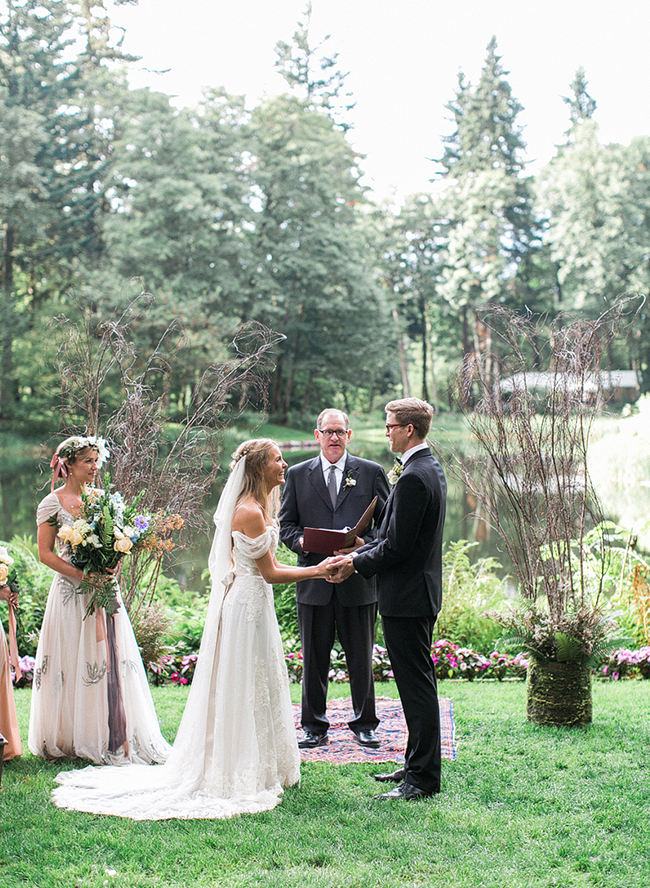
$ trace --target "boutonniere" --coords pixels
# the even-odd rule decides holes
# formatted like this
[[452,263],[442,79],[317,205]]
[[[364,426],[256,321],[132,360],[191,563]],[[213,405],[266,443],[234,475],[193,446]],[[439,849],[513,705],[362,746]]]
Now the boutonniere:
[[395,459],[394,465],[387,475],[389,483],[393,485],[397,482],[404,469],[404,465],[399,461]]
[[352,476],[352,469],[349,469],[343,485],[344,489],[349,488],[356,486],[357,482]]

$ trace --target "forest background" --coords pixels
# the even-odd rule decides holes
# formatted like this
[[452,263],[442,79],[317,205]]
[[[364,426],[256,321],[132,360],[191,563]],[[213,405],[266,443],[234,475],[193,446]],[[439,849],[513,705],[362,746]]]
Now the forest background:
[[[250,104],[214,85],[195,107],[179,107],[164,93],[129,87],[130,56],[126,55],[103,0],[5,0],[0,7],[0,223],[2,231],[2,329],[0,333],[0,459],[5,480],[15,472],[17,457],[29,455],[32,468],[60,430],[86,427],[89,415],[70,403],[60,357],[75,324],[90,323],[95,330],[128,314],[136,369],[164,363],[174,372],[148,375],[147,384],[162,395],[165,423],[173,430],[205,401],[205,369],[239,354],[232,344],[247,322],[258,322],[279,335],[265,401],[244,385],[234,385],[223,408],[224,421],[242,406],[262,410],[273,425],[263,427],[282,441],[311,429],[321,407],[335,404],[353,415],[355,426],[381,426],[381,406],[391,397],[413,394],[428,399],[454,430],[448,386],[460,361],[501,347],[481,320],[481,310],[490,303],[554,318],[561,312],[595,318],[624,292],[647,292],[650,273],[650,136],[639,135],[627,144],[602,144],[585,71],[578,69],[564,99],[567,123],[551,162],[534,174],[527,172],[520,103],[513,94],[493,37],[475,84],[461,74],[447,105],[453,131],[431,150],[434,186],[396,203],[379,203],[361,182],[363,161],[349,142],[353,103],[335,53],[310,41],[310,5],[290,41],[276,44],[276,66],[286,81],[286,92]],[[610,368],[636,370],[641,393],[650,388],[648,313],[640,311],[631,336],[614,344],[608,357]],[[119,372],[103,379],[99,419],[121,408],[125,395]],[[254,419],[241,429],[255,431]]]

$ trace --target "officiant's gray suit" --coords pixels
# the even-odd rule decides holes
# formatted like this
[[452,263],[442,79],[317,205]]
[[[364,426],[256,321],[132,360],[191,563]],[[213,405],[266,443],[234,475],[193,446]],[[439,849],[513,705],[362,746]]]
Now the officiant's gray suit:
[[[302,725],[305,730],[321,735],[326,734],[329,726],[326,708],[330,655],[336,631],[346,656],[354,715],[348,726],[355,732],[374,730],[377,726],[372,668],[372,652],[377,611],[376,580],[354,575],[343,583],[334,585],[322,579],[311,579],[297,582],[297,608],[303,651]],[[303,552],[300,541],[306,526],[333,529],[355,526],[374,497],[378,497],[374,515],[380,515],[389,494],[388,482],[383,468],[377,463],[347,453],[343,476],[334,507],[325,482],[320,456],[295,465],[288,469],[280,513],[280,538],[287,547],[298,554],[298,566],[318,564],[323,558],[323,554]],[[376,520],[364,535],[364,541],[375,540]]]

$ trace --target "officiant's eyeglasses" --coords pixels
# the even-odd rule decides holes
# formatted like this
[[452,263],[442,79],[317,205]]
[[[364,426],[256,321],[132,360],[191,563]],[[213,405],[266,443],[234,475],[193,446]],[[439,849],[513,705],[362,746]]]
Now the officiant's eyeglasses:
[[349,430],[337,429],[318,429],[319,433],[330,438],[335,436],[338,438],[342,438],[347,436]]

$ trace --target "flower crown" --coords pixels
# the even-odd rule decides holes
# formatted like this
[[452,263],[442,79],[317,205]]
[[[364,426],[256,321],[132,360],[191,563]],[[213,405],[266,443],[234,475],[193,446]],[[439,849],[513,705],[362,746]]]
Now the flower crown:
[[72,460],[77,452],[86,448],[91,448],[98,451],[97,468],[101,468],[105,461],[110,458],[110,452],[108,448],[107,443],[102,437],[90,435],[91,436],[75,436],[71,438],[62,446],[57,451],[55,455]]

